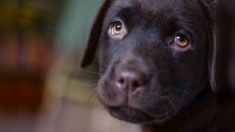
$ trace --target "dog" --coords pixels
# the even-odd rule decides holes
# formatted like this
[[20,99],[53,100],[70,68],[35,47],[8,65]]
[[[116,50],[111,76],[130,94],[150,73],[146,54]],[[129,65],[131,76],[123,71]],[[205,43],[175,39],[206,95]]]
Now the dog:
[[207,132],[217,131],[215,126],[216,104],[214,93],[225,87],[224,78],[220,62],[217,59],[221,57],[219,49],[220,45],[216,42],[216,33],[215,28],[216,22],[215,18],[216,14],[216,1],[212,0],[106,0],[102,6],[91,29],[87,47],[81,62],[81,67],[86,67],[92,63],[98,49],[99,68],[101,77],[98,83],[98,97],[101,102],[109,113],[114,117],[128,122],[141,124],[144,132],[154,132],[158,131],[163,132]]

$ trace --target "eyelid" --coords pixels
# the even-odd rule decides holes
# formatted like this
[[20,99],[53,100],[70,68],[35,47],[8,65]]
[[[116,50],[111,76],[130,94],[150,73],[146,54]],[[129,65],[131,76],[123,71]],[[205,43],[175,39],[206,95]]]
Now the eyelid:
[[121,21],[123,23],[125,22],[119,17],[113,17],[111,20],[110,24],[117,21]]
[[178,34],[183,35],[190,41],[191,44],[193,40],[191,39],[194,37],[192,33],[190,31],[186,30],[180,30],[176,32],[175,35],[180,35]]

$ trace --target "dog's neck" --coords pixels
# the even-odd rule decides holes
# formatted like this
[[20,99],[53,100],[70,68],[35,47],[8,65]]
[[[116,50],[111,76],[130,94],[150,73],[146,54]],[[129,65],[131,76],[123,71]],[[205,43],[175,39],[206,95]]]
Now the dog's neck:
[[177,115],[170,120],[165,123],[161,124],[148,124],[142,125],[143,132],[191,132],[193,131],[198,132],[203,131],[201,132],[209,131],[209,132],[213,131],[216,111],[216,96],[212,94],[213,93],[207,91],[203,91],[203,93],[198,95],[200,96],[197,99],[198,103],[192,103],[188,109],[182,111]]

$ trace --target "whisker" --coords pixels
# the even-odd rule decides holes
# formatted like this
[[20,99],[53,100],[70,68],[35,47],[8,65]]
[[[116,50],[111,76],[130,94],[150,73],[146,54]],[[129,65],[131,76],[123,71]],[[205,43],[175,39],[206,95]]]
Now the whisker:
[[100,75],[100,73],[92,71],[86,70],[82,70],[88,73],[90,73],[96,75]]
[[[92,104],[97,104],[97,92],[95,90],[94,91],[90,91],[88,98],[89,102],[91,102]],[[94,88],[93,88],[94,89]]]
[[99,80],[80,80],[85,83],[89,83],[93,85],[97,85],[98,81]]

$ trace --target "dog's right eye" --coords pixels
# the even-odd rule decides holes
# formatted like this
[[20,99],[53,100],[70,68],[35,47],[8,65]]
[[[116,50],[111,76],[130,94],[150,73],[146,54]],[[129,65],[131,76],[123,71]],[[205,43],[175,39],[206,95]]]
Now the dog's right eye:
[[127,33],[127,31],[123,22],[121,21],[115,21],[111,23],[108,33],[111,38],[122,39]]
[[182,33],[179,33],[175,35],[174,36],[171,41],[170,44],[171,42],[171,47],[178,50],[184,50],[184,51],[190,48],[191,48],[191,44],[190,39],[187,37],[188,36]]
[[178,35],[176,35],[174,39],[174,41],[175,45],[176,45],[181,48],[183,48],[187,47],[190,43],[189,41],[184,35],[180,34]]

